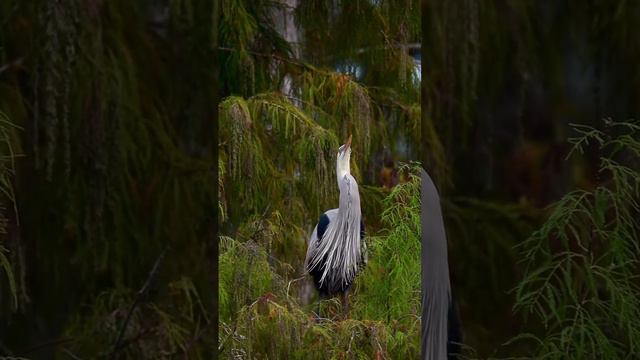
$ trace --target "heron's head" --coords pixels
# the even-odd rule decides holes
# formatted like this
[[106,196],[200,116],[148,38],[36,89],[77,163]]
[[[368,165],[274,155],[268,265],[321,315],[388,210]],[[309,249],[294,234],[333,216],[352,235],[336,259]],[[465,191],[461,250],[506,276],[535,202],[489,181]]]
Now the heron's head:
[[338,149],[337,160],[337,173],[338,179],[342,178],[345,175],[350,173],[350,163],[351,147],[351,143],[352,137],[350,135],[345,144],[344,144]]

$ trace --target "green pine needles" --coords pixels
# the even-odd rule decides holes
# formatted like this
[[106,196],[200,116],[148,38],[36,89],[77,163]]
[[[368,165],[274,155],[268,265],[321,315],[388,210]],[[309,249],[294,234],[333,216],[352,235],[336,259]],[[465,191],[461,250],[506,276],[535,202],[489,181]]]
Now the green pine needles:
[[[65,331],[65,336],[73,341],[62,344],[60,353],[73,357],[82,354],[94,354],[94,358],[116,358],[127,359],[184,357],[187,353],[190,358],[206,359],[215,342],[210,339],[211,320],[193,282],[185,276],[169,283],[164,298],[151,302],[141,302],[133,309],[131,305],[139,295],[125,287],[100,293],[82,315],[78,314],[73,317]],[[128,317],[127,327],[123,330],[122,325]],[[122,331],[122,340],[117,341]]]
[[393,320],[419,326],[419,320],[421,304],[420,296],[421,272],[420,203],[418,195],[420,191],[419,166],[415,164],[401,166],[400,171],[408,177],[408,182],[397,185],[383,201],[384,209],[381,216],[382,228],[379,234],[367,238],[369,257],[369,261],[366,269],[357,283],[359,287],[357,291],[362,293],[356,298],[357,308],[361,317],[389,321]]
[[572,138],[573,150],[581,153],[590,145],[597,147],[601,153],[600,174],[601,184],[592,190],[576,190],[566,195],[556,204],[544,225],[519,247],[527,269],[524,277],[516,289],[516,301],[515,310],[526,315],[533,315],[542,328],[541,335],[524,334],[513,340],[532,339],[535,358],[564,359],[634,359],[640,352],[640,286],[639,280],[640,228],[640,125],[637,121],[619,122],[605,119],[605,129],[598,130],[583,126],[574,126],[579,136]]
[[[279,254],[273,248],[288,231],[280,216],[259,215],[238,231],[238,238],[220,237],[220,355],[224,357],[286,359],[369,359],[373,358],[412,359],[419,357],[420,347],[420,184],[418,164],[402,165],[401,171],[409,181],[395,187],[383,200],[380,231],[368,230],[369,264],[357,279],[352,291],[352,307],[349,319],[343,320],[337,314],[338,303],[336,299],[324,301],[322,305],[329,317],[316,321],[312,315],[313,304],[305,305],[300,301],[305,289],[305,275],[297,273],[306,249],[303,241],[307,234],[302,233],[288,245],[285,252]],[[297,260],[285,255],[296,253]]]
[[[226,70],[222,76],[227,96],[220,105],[219,180],[221,237],[220,242],[220,355],[229,358],[324,359],[417,358],[419,350],[420,247],[417,165],[403,166],[397,178],[406,180],[390,192],[379,185],[383,157],[388,153],[396,160],[415,158],[420,140],[420,90],[417,69],[406,47],[420,42],[419,3],[409,0],[396,3],[360,1],[302,1],[295,9],[267,0],[250,1],[230,0],[222,4],[220,59]],[[321,213],[338,205],[335,166],[337,149],[349,135],[353,135],[351,172],[358,181],[369,249],[369,265],[353,284],[351,319],[337,320],[337,300],[322,301],[321,307],[328,318],[316,323],[312,317],[316,293],[303,268],[307,240]],[[288,43],[278,32],[271,14],[290,14],[303,41]],[[433,146],[432,157],[442,160],[442,147]],[[430,143],[440,144],[435,131],[430,131]],[[444,168],[443,160],[436,166]]]

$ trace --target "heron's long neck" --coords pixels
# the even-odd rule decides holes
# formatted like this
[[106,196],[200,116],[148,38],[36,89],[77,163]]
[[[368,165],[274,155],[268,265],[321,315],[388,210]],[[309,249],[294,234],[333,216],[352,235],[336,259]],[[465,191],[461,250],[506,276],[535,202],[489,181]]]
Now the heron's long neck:
[[340,183],[341,179],[343,179],[345,175],[350,175],[350,156],[346,156],[338,159],[336,168],[336,172],[338,184]]
[[361,249],[361,212],[358,186],[354,178],[349,174],[348,161],[343,168],[339,159],[337,167],[338,184],[340,191],[338,212],[331,221],[318,246],[314,251],[308,268],[313,269],[323,263],[324,268],[320,283],[328,281],[331,287],[351,282],[358,270],[358,265],[362,256]]

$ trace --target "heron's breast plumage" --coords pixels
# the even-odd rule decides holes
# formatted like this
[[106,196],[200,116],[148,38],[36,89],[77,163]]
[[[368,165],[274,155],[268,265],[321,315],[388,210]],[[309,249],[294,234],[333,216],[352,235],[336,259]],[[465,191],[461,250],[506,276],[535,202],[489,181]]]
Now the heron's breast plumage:
[[[342,279],[342,281],[336,282],[321,281],[323,275],[327,264],[326,255],[316,266],[308,269],[314,280],[314,284],[321,294],[322,295],[332,295],[344,292],[349,288],[353,280],[353,278]],[[315,230],[315,234],[317,239],[315,244],[312,244],[317,247],[321,245],[324,241],[328,241],[324,236],[328,234],[327,230],[331,225],[336,226],[335,219],[338,214],[338,209],[332,209],[321,215]],[[364,242],[365,228],[361,217],[359,227],[360,242]],[[346,248],[345,246],[342,256],[346,257]],[[364,259],[360,262],[364,264]],[[360,254],[362,258],[365,255]]]

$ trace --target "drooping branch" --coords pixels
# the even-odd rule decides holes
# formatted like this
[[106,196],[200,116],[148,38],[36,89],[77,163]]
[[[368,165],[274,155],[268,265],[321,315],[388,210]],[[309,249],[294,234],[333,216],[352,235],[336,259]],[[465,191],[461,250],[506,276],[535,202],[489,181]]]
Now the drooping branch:
[[161,253],[156,260],[144,284],[137,294],[136,297],[127,312],[125,320],[122,325],[115,342],[111,354],[112,359],[117,352],[121,349],[123,337],[135,309],[148,292],[151,284],[155,277],[158,271],[159,266],[163,259],[168,248],[168,245]]

